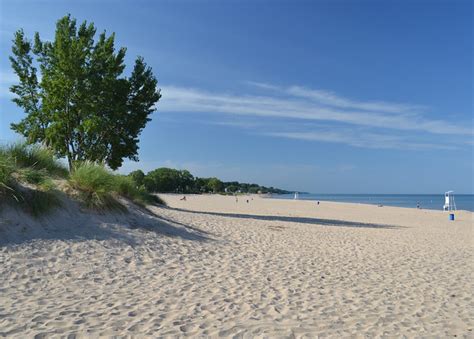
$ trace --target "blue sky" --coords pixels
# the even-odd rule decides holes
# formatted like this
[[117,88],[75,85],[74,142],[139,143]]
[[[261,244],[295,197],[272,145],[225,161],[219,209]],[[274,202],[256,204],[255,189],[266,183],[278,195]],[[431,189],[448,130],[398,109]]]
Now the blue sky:
[[56,20],[68,13],[80,21],[93,21],[100,31],[116,32],[117,45],[128,47],[127,59],[129,66],[139,54],[153,67],[163,94],[151,121],[141,136],[139,162],[126,162],[121,171],[126,173],[139,167],[146,171],[162,166],[188,169],[197,176],[216,176],[223,179],[257,183],[289,189],[325,193],[437,193],[452,189],[460,193],[473,192],[472,15],[472,1],[226,1],[2,1],[0,7],[0,140],[9,142],[20,138],[9,129],[9,123],[20,120],[23,112],[12,103],[8,88],[15,80],[8,62],[13,32],[22,27],[31,38],[36,30],[45,39],[52,39]]

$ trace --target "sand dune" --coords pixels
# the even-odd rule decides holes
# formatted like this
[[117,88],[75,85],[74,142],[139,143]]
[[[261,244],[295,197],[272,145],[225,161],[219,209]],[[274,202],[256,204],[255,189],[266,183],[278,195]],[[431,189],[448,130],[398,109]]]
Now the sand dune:
[[269,200],[256,197],[240,198],[238,204],[233,197],[213,196],[188,196],[187,201],[179,201],[180,196],[164,195],[170,208],[150,207],[150,211],[132,208],[129,214],[95,214],[81,210],[74,202],[68,202],[61,211],[37,221],[11,209],[0,211],[0,336],[69,335],[86,336],[113,335],[162,336],[312,337],[389,336],[444,336],[472,337],[474,325],[473,276],[473,213],[461,211],[456,213],[456,222],[450,222],[444,212],[323,202],[319,207],[314,202]]

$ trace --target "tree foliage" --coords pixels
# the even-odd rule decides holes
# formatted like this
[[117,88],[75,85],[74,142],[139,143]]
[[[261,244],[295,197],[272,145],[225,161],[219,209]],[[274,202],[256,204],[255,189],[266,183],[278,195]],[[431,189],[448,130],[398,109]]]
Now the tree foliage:
[[211,191],[215,193],[222,192],[224,188],[223,182],[216,178],[210,178],[208,182],[208,186]]
[[189,171],[185,170],[179,170],[167,168],[159,168],[149,172],[146,176],[145,185],[148,190],[156,192],[188,192],[192,191],[192,187],[194,182],[194,178]]
[[142,170],[136,170],[131,172],[130,171],[129,175],[136,184],[139,187],[144,185],[145,174],[144,173]]
[[230,182],[223,182],[217,178],[204,178],[194,177],[188,170],[179,170],[168,168],[159,168],[149,172],[145,175],[139,170],[129,173],[129,177],[133,179],[137,187],[144,186],[148,192],[177,193],[266,193],[286,194],[291,192],[271,187],[269,188],[255,184],[241,183],[236,181]]
[[12,129],[24,136],[29,143],[42,143],[53,149],[57,156],[67,157],[71,169],[76,161],[86,160],[104,162],[113,169],[120,167],[124,157],[137,161],[138,137],[148,121],[161,95],[157,87],[157,79],[141,57],[137,58],[130,76],[122,76],[125,69],[124,61],[126,48],[115,49],[115,34],[107,36],[105,32],[100,33],[95,42],[96,28],[92,23],[83,22],[78,28],[75,21],[69,15],[62,18],[57,22],[54,41],[41,41],[39,33],[35,34],[33,43],[26,38],[23,30],[17,31],[14,36],[10,59],[13,70],[19,78],[19,83],[11,86],[10,91],[17,96],[12,100],[25,111],[26,117],[19,122],[11,125]]

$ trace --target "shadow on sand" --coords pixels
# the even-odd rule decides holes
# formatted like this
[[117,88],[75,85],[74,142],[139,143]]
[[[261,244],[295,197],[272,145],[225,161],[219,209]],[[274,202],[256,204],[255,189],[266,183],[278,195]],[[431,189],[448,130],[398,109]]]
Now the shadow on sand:
[[9,206],[0,210],[0,246],[13,245],[19,245],[30,241],[43,240],[79,241],[94,240],[116,240],[134,246],[143,241],[143,233],[137,230],[175,238],[194,241],[207,241],[214,240],[211,233],[203,231],[195,227],[174,221],[160,216],[148,209],[135,206],[129,206],[129,212],[125,213],[116,212],[100,213],[88,210],[82,209],[79,204],[68,199],[62,200],[63,205],[50,213],[39,218],[33,218],[19,209]]
[[309,224],[323,226],[346,227],[366,228],[387,229],[401,229],[407,227],[393,225],[370,223],[352,221],[329,219],[316,218],[302,217],[280,216],[253,215],[247,214],[225,213],[197,211],[167,207],[170,209],[183,212],[207,215],[236,218],[249,219],[268,221],[274,221],[289,222]]

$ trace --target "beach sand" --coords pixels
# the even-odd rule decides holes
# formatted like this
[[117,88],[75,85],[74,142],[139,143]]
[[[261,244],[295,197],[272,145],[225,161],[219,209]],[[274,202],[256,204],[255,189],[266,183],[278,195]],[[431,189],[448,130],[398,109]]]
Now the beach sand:
[[127,214],[94,214],[83,210],[73,201],[63,205],[63,209],[38,221],[5,207],[0,213],[0,336],[25,337],[46,334],[55,336],[75,334],[79,337],[110,335],[165,336],[321,337],[388,336],[473,337],[474,321],[473,279],[474,225],[473,212],[457,211],[455,222],[449,221],[447,212],[341,203],[281,200],[264,199],[257,196],[236,198],[215,195],[187,196],[187,201],[180,201],[181,196],[163,195],[170,208],[150,207],[151,213],[136,208]]

